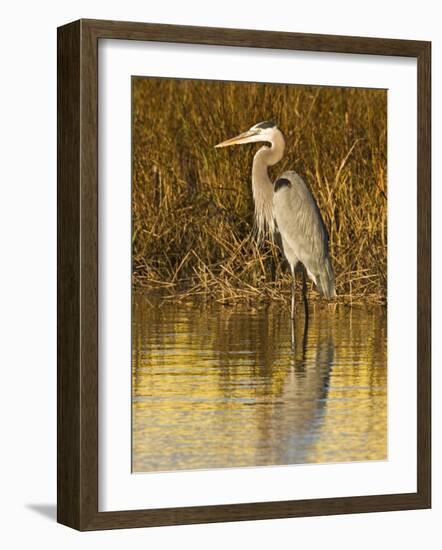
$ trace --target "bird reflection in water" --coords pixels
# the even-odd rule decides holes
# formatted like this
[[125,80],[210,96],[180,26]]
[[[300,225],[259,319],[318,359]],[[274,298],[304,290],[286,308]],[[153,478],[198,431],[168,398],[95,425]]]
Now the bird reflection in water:
[[313,305],[308,323],[298,322],[295,327],[296,347],[291,346],[289,312],[275,304],[260,308],[241,306],[227,307],[197,303],[178,305],[162,302],[156,305],[139,297],[134,300],[133,319],[133,471],[163,471],[203,468],[217,468],[377,459],[386,459],[386,317],[384,308],[330,308]]

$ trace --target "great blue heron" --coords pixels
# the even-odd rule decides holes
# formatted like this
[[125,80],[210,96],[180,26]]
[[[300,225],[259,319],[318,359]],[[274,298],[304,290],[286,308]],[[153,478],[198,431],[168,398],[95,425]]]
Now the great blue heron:
[[[273,184],[268,174],[268,167],[276,164],[282,159],[285,147],[285,140],[283,134],[273,121],[264,121],[253,126],[248,130],[215,146],[220,147],[257,142],[265,142],[269,144],[261,147],[255,154],[252,169],[252,186],[255,209],[255,220],[259,238],[267,234],[272,238],[275,231],[275,222],[281,236],[284,254],[289,264],[292,275],[292,288],[291,317],[294,322],[295,316],[295,270],[299,262],[303,265],[309,277],[326,300],[335,297],[334,275],[329,253],[327,232],[319,209],[311,193],[302,178],[295,171],[285,171]],[[304,271],[303,291],[306,317],[308,313]]]

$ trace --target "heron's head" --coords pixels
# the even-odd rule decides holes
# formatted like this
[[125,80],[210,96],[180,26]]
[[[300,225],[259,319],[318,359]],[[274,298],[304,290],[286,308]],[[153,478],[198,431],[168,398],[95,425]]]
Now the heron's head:
[[234,137],[215,145],[216,148],[227,147],[227,146],[257,142],[267,142],[272,143],[276,133],[281,133],[273,121],[265,121],[256,124],[246,131]]

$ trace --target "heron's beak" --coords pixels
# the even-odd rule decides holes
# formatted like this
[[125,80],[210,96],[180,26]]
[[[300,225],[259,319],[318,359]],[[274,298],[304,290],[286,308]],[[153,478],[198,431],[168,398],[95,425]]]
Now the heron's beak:
[[234,137],[215,145],[215,148],[227,147],[232,145],[248,143],[255,140],[250,139],[258,134],[258,131],[249,130]]

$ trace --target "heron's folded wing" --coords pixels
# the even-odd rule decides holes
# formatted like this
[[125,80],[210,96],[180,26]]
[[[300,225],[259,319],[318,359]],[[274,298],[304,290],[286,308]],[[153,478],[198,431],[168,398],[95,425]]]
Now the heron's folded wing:
[[325,260],[328,256],[328,236],[320,212],[310,191],[301,177],[293,172],[284,173],[282,177],[289,181],[290,185],[281,186],[274,194],[273,203],[274,215],[278,228],[282,235],[299,259],[311,273],[316,273],[322,269]]

